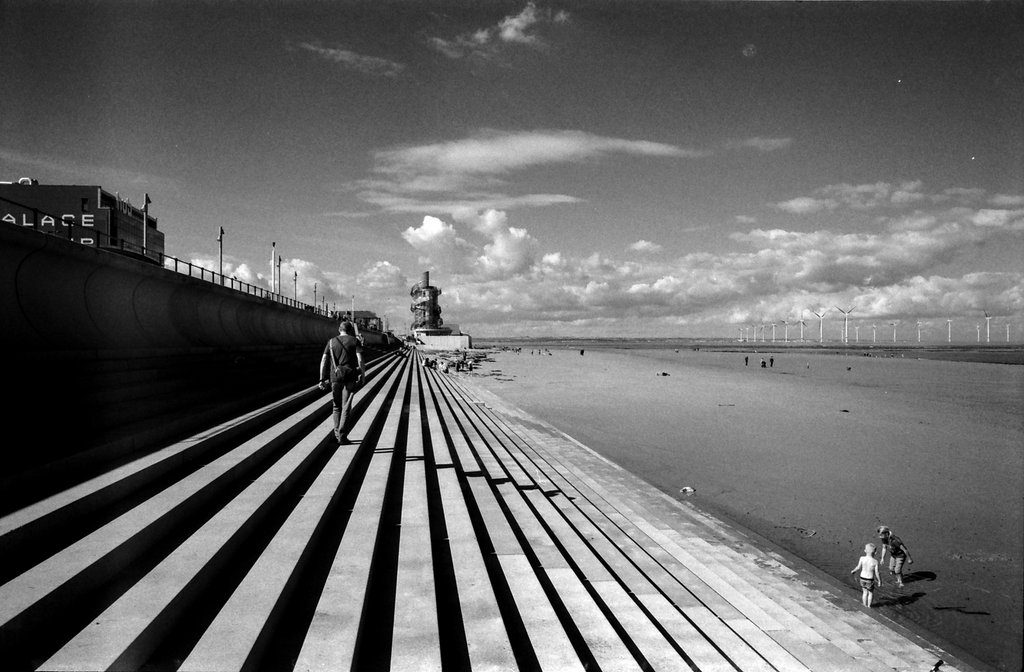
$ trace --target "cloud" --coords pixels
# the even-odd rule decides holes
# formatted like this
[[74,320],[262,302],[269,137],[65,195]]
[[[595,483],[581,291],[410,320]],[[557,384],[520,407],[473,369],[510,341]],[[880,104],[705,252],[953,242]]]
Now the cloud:
[[775,138],[753,137],[745,140],[729,143],[729,147],[736,149],[751,148],[761,152],[771,152],[780,150],[789,147],[793,142],[792,138]]
[[537,240],[528,234],[525,229],[510,227],[501,231],[495,231],[491,242],[484,246],[483,253],[476,259],[481,273],[486,277],[497,277],[502,278],[525,272],[532,267],[537,254],[538,246]]
[[[877,232],[862,233],[822,230],[809,232],[780,229],[755,229],[729,237],[741,248],[719,253],[700,252],[673,259],[618,260],[597,254],[580,257],[542,250],[542,244],[521,229],[510,228],[505,213],[462,214],[458,221],[474,235],[488,235],[491,241],[475,248],[478,256],[458,275],[459,309],[488,333],[565,335],[635,333],[635,324],[642,319],[647,334],[680,334],[682,328],[721,331],[726,326],[786,320],[792,323],[823,307],[854,306],[856,321],[929,320],[940,316],[960,319],[985,309],[998,314],[1024,315],[1024,273],[955,274],[938,272],[979,246],[1004,244],[1006,236],[1019,238],[1018,213],[956,207],[941,211],[923,211],[885,216]],[[880,193],[889,199],[902,185],[889,189],[834,189],[829,193],[849,195],[849,200],[867,203]],[[650,243],[639,240],[628,248],[643,251]],[[912,193],[924,193],[912,183],[902,190]]]
[[776,207],[787,212],[795,214],[806,214],[819,212],[825,210],[833,210],[839,205],[834,200],[828,199],[822,199],[807,197],[797,197],[787,201],[776,203]]
[[304,42],[297,44],[298,48],[314,54],[324,60],[340,65],[346,69],[370,76],[391,78],[396,77],[406,69],[406,65],[383,58],[362,55],[345,49],[328,47],[323,46],[318,43]]
[[615,155],[625,155],[670,158],[696,158],[707,156],[706,152],[658,142],[607,137],[574,130],[540,130],[519,132],[485,131],[465,139],[378,152],[375,156],[378,173],[391,176],[453,176],[498,175],[539,166],[567,163],[575,163]]
[[648,157],[655,159],[690,159],[705,156],[707,152],[659,142],[608,137],[572,130],[539,130],[514,132],[484,131],[462,139],[379,151],[374,154],[373,178],[356,181],[348,186],[362,199],[391,212],[455,213],[466,210],[509,209],[515,207],[538,207],[579,202],[579,198],[570,194],[550,193],[511,194],[510,177],[539,167],[599,161],[618,156]]
[[568,23],[570,17],[567,12],[547,9],[540,9],[531,1],[517,15],[509,15],[501,19],[495,25],[466,32],[449,39],[438,37],[430,37],[426,43],[450,59],[459,59],[469,57],[489,59],[512,47],[523,46],[535,49],[547,47],[547,43],[541,36],[540,32],[547,27]]
[[387,261],[378,261],[366,267],[356,280],[357,284],[368,289],[404,289],[410,284],[400,268]]
[[454,227],[433,216],[425,216],[420,227],[408,227],[402,236],[408,243],[421,252],[442,249],[449,249],[460,245],[460,241],[455,232]]
[[628,246],[628,249],[638,252],[647,253],[653,253],[660,252],[663,248],[661,245],[641,239]]
[[[834,210],[842,208],[865,211],[887,208],[898,208],[913,204],[930,203],[944,203],[952,200],[967,205],[979,200],[984,192],[980,190],[951,188],[937,194],[928,194],[923,191],[923,182],[916,180],[894,184],[882,182],[855,185],[847,183],[841,183],[822,187],[815,190],[810,194],[774,204],[778,209],[795,214],[811,214],[827,210]],[[1013,196],[1004,196],[999,199],[999,204],[1012,205]]]

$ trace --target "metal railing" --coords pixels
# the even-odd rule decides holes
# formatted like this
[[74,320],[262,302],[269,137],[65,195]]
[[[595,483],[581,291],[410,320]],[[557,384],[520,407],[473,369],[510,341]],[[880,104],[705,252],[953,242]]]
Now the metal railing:
[[[168,270],[222,286],[251,296],[255,296],[326,317],[331,317],[334,313],[325,308],[311,305],[272,291],[270,289],[227,276],[200,265],[145,248],[141,245],[119,238],[114,238],[103,232],[89,229],[89,234],[94,240],[94,244],[82,243],[88,246],[107,251],[126,254],[134,258],[140,258],[159,265]],[[52,231],[37,227],[18,227],[32,229],[40,233],[51,235],[73,241],[72,228],[83,229],[79,226],[66,226],[56,225]]]

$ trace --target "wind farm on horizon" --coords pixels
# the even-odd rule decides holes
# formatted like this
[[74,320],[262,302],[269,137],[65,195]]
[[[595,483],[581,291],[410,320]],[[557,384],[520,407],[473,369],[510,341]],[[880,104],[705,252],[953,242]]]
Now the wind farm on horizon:
[[[992,321],[998,317],[984,311],[984,326],[979,318],[973,325],[974,329],[970,331],[969,319],[967,327],[954,331],[954,324],[958,322],[950,318],[943,320],[946,328],[941,330],[941,322],[917,320],[913,321],[895,320],[882,325],[892,328],[891,340],[884,336],[880,340],[877,322],[851,324],[851,315],[857,308],[852,305],[845,309],[838,306],[832,306],[842,317],[842,321],[833,324],[835,337],[830,337],[826,332],[826,320],[831,308],[807,309],[796,319],[767,320],[763,319],[750,325],[738,326],[738,342],[807,345],[819,345],[830,344],[874,346],[879,345],[942,345],[962,347],[969,346],[991,346],[1024,345],[1024,338],[1013,336],[1017,326],[1007,318],[1003,325],[1004,334],[992,334]],[[803,317],[803,313],[809,313],[818,319],[818,338],[805,338],[804,328],[807,324]],[[789,325],[800,325],[799,338],[790,339]],[[870,339],[861,340],[860,333],[862,327],[869,327],[871,331]],[[782,339],[777,337],[776,327],[781,324],[784,328]],[[851,340],[851,325],[854,330]]]

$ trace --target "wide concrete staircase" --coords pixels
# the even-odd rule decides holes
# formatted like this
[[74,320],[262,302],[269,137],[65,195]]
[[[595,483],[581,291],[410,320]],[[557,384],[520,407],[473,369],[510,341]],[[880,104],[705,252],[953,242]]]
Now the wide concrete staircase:
[[311,388],[21,505],[0,517],[0,660],[4,669],[157,670],[633,670],[930,670],[940,657],[954,670],[952,657],[829,590],[817,577],[729,526],[658,492],[563,434],[474,387],[464,374],[446,375],[425,366],[416,350],[374,359],[354,406],[353,445],[337,446],[331,434],[329,397]]

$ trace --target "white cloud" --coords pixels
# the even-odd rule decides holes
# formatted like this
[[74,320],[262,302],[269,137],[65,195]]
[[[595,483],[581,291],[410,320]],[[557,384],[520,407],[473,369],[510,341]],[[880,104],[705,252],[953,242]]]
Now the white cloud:
[[608,137],[572,130],[542,130],[514,132],[486,131],[458,140],[379,151],[375,156],[374,178],[355,182],[351,185],[361,199],[392,212],[425,212],[458,216],[460,212],[519,207],[538,207],[579,202],[579,198],[571,195],[535,193],[513,194],[508,179],[510,175],[545,166],[580,163],[605,159],[616,156],[628,156],[673,159],[687,159],[705,156],[706,152],[659,142]]
[[494,232],[492,242],[484,246],[483,254],[476,258],[482,273],[485,277],[505,277],[511,274],[518,274],[523,273],[530,269],[537,255],[538,243],[525,229],[510,227],[506,230]]
[[789,147],[793,142],[792,138],[777,138],[753,137],[748,139],[731,143],[728,145],[734,148],[752,148],[761,152],[771,152],[783,149]]
[[806,214],[819,212],[825,210],[833,210],[839,205],[831,199],[820,199],[808,197],[797,197],[786,201],[775,204],[780,209],[795,214]]
[[366,75],[394,78],[406,70],[404,64],[382,58],[363,55],[341,48],[323,46],[317,43],[304,42],[297,44],[298,48],[314,54],[322,59],[342,66],[347,69]]
[[989,200],[990,204],[997,207],[1011,208],[1024,206],[1024,195],[997,194],[992,196]]
[[975,215],[971,217],[971,222],[979,226],[994,227],[1010,227],[1018,229],[1024,228],[1024,209],[1013,210],[997,209],[981,209]]
[[536,49],[546,47],[547,43],[541,36],[540,31],[548,26],[568,23],[570,17],[567,11],[561,10],[540,9],[531,1],[517,15],[508,15],[492,26],[472,30],[449,39],[434,37],[428,38],[428,44],[448,58],[455,59],[470,57],[489,59],[495,57],[505,49],[516,46],[525,46]]
[[705,152],[652,141],[623,139],[596,135],[581,131],[566,130],[503,132],[489,131],[459,140],[377,152],[378,174],[398,176],[491,175],[560,163],[574,163],[611,155],[626,155],[673,158],[694,158],[705,156]]
[[370,289],[403,289],[410,284],[405,276],[399,268],[387,261],[378,261],[365,268],[361,275],[357,279],[357,284]]
[[628,249],[638,252],[647,253],[653,253],[660,252],[663,248],[661,245],[641,239],[628,246]]

